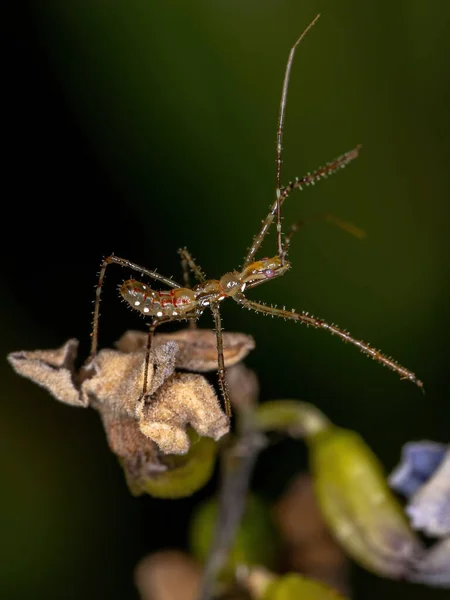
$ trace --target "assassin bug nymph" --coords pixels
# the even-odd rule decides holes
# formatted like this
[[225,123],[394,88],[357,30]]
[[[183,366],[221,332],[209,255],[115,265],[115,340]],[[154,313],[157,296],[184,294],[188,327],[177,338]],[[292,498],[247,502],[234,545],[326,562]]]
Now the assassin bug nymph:
[[[294,224],[284,237],[281,228],[281,207],[291,192],[318,181],[338,171],[358,156],[360,147],[358,146],[313,172],[289,182],[286,186],[281,186],[282,140],[290,73],[296,49],[318,18],[319,14],[300,36],[290,51],[283,83],[277,131],[276,172],[276,198],[252,243],[246,255],[242,270],[231,271],[218,279],[207,279],[186,248],[179,250],[184,273],[184,286],[167,277],[114,255],[108,256],[101,264],[95,299],[91,351],[88,363],[96,356],[98,344],[99,315],[101,291],[107,266],[113,264],[128,268],[167,286],[169,290],[155,290],[148,285],[133,279],[125,281],[120,288],[121,297],[133,308],[145,316],[151,317],[144,368],[144,380],[141,401],[145,402],[148,389],[147,383],[150,355],[154,333],[157,327],[164,323],[187,320],[196,321],[208,307],[211,311],[215,325],[218,359],[218,377],[227,416],[232,415],[226,381],[221,320],[219,306],[224,299],[231,298],[243,307],[257,312],[303,323],[319,329],[324,329],[359,348],[362,352],[400,375],[401,379],[409,379],[422,389],[423,384],[413,373],[366,343],[353,337],[350,333],[304,312],[299,313],[261,304],[246,298],[245,292],[263,283],[281,276],[291,267],[286,257],[291,239],[300,224]],[[255,256],[274,220],[276,219],[277,253],[274,257],[255,260]],[[196,277],[197,284],[191,287],[189,283],[189,271]]]

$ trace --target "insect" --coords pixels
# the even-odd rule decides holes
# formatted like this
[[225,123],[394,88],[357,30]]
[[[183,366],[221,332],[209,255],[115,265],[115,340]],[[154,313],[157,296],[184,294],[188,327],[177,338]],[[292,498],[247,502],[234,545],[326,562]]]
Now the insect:
[[[186,248],[179,249],[184,275],[184,285],[179,284],[167,277],[113,254],[104,259],[101,265],[96,291],[91,348],[88,363],[96,356],[98,344],[99,316],[101,292],[107,266],[113,264],[133,270],[165,286],[170,289],[154,289],[147,284],[134,279],[125,280],[120,288],[121,297],[136,311],[151,318],[149,328],[145,362],[142,400],[146,400],[150,352],[156,328],[165,323],[186,320],[196,321],[207,308],[212,312],[216,331],[218,362],[218,377],[227,416],[232,416],[227,386],[224,359],[220,305],[223,300],[231,298],[243,307],[264,314],[304,323],[315,328],[326,330],[358,348],[365,354],[399,374],[401,378],[410,380],[422,389],[423,384],[413,373],[379,351],[333,324],[312,316],[307,312],[296,312],[265,305],[246,298],[246,292],[264,283],[284,275],[290,267],[287,255],[292,237],[302,223],[295,223],[283,237],[281,225],[281,206],[292,192],[314,183],[340,170],[356,158],[361,150],[358,146],[316,170],[283,186],[281,182],[282,142],[290,74],[296,49],[318,18],[319,14],[299,37],[290,51],[284,76],[278,121],[276,153],[276,198],[247,252],[242,269],[228,272],[219,279],[207,279],[202,271]],[[277,253],[272,258],[254,259],[274,221],[276,221]],[[190,271],[198,282],[192,287],[189,282]]]

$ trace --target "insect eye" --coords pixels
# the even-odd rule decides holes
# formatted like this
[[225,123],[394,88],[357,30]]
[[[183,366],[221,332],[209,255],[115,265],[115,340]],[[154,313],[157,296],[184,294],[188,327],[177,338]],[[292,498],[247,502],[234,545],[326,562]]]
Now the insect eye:
[[264,275],[267,277],[265,278],[272,278],[274,275],[274,270],[272,269],[267,269],[264,271]]

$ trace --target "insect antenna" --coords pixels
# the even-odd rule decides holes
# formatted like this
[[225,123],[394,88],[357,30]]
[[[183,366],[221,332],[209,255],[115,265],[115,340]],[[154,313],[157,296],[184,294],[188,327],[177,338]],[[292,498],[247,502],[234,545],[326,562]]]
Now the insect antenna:
[[309,31],[315,24],[321,15],[319,13],[303,32],[292,47],[289,55],[285,73],[282,91],[278,122],[277,135],[276,179],[277,213],[277,240],[278,254],[282,259],[282,264],[284,263],[282,242],[281,225],[281,204],[280,200],[281,188],[282,143],[283,133],[289,83],[291,70],[295,53],[297,47]]
[[283,249],[283,241],[281,229],[281,206],[292,190],[302,189],[303,185],[314,185],[317,181],[330,175],[344,167],[359,155],[360,145],[325,165],[308,174],[289,183],[285,186],[281,186],[282,148],[283,134],[289,84],[291,71],[296,49],[301,42],[320,17],[319,13],[303,32],[292,47],[288,59],[285,71],[281,97],[277,130],[276,159],[276,198],[258,233],[254,238],[251,246],[248,251],[244,261],[244,267],[248,266],[253,260],[276,216],[277,224],[277,253],[281,260],[281,265],[285,264],[286,253]]

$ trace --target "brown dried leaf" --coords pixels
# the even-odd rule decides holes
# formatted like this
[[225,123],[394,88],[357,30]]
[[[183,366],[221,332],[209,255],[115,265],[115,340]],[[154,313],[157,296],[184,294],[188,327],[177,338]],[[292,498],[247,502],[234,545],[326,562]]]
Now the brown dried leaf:
[[[172,333],[155,335],[154,342],[155,348],[170,341],[177,342],[179,349],[176,359],[176,367],[199,372],[205,372],[217,370],[217,344],[215,331],[207,329],[184,329]],[[250,336],[240,333],[223,332],[223,344],[225,367],[231,367],[244,359],[255,346],[254,339]],[[131,352],[145,347],[147,343],[147,333],[138,331],[127,331],[116,343],[116,348],[124,352]]]
[[7,358],[14,370],[19,374],[29,379],[48,390],[55,398],[64,403],[74,406],[87,407],[88,403],[87,399],[80,396],[79,389],[73,384],[76,377],[74,364],[78,346],[78,340],[70,339],[60,348],[53,350],[21,351],[9,354]]
[[142,600],[196,600],[200,591],[201,573],[201,568],[189,555],[175,550],[166,550],[145,557],[138,564],[135,571],[135,582]]

